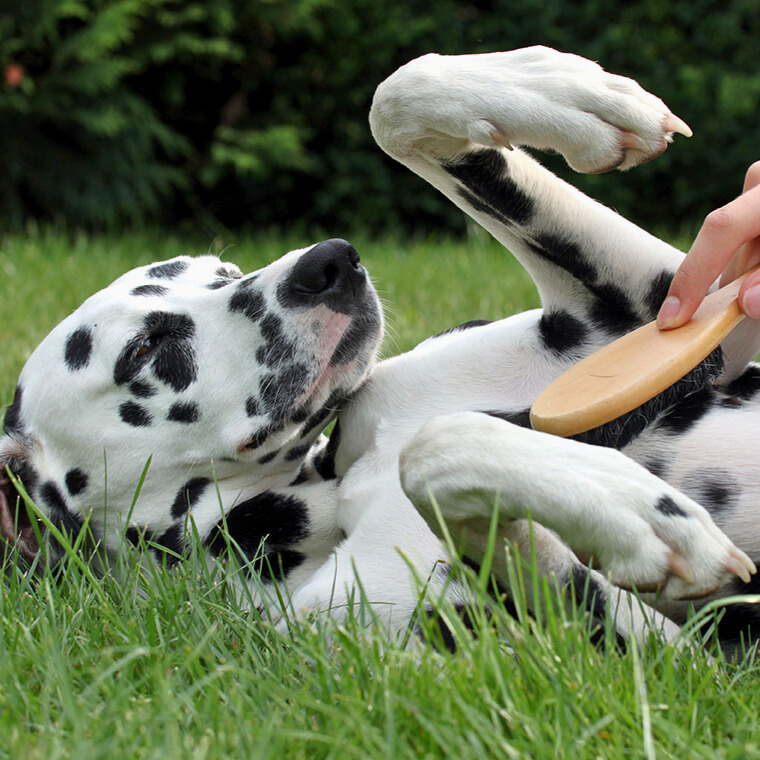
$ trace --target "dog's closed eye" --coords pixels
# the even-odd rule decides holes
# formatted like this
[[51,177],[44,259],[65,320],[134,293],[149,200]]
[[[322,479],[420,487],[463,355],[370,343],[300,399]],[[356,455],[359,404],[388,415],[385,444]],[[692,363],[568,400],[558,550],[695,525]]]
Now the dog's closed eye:
[[142,357],[155,349],[161,344],[165,337],[164,335],[152,335],[145,337],[135,351],[135,357]]

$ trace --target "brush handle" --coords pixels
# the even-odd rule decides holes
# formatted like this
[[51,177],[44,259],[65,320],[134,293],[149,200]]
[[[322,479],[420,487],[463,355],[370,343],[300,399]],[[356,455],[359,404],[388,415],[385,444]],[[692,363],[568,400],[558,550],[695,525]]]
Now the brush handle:
[[666,331],[659,330],[653,321],[609,344],[572,367],[545,388],[533,404],[530,416],[532,426],[537,430],[567,437],[595,428],[629,412],[658,394],[680,379],[698,364],[741,322],[745,315],[739,309],[738,296],[741,285],[759,266],[715,292],[707,296],[691,320],[681,327]]

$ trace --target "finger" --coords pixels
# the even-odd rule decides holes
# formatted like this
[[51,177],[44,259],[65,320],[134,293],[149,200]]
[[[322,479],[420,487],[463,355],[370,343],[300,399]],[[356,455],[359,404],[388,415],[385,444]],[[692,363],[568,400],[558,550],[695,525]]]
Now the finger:
[[720,287],[723,287],[731,282],[760,263],[760,240],[756,239],[742,245],[733,257],[722,274],[720,280]]
[[[740,289],[738,299],[741,310],[748,316],[756,319],[760,318],[760,271],[758,271],[748,277]],[[747,259],[749,269],[760,264],[760,240],[756,239],[753,243],[743,246],[749,250]]]
[[[729,263],[721,276],[720,287],[727,285],[742,274],[760,263],[760,243],[756,240],[740,247]],[[751,165],[745,176],[742,193],[746,193],[760,184],[760,160]]]
[[658,325],[662,330],[679,326],[689,320],[711,285],[725,268],[740,247],[760,235],[760,185],[756,185],[732,202],[708,215],[691,248],[674,278],[658,318]]
[[760,184],[760,160],[750,166],[746,174],[742,193],[747,192]]
[[[747,315],[753,318],[760,318],[760,272],[748,278],[740,290],[739,297],[739,305]],[[760,264],[760,238],[756,238],[744,244],[738,252],[734,278],[739,276],[750,269]],[[746,193],[760,185],[760,161],[753,164],[746,173],[743,192]]]

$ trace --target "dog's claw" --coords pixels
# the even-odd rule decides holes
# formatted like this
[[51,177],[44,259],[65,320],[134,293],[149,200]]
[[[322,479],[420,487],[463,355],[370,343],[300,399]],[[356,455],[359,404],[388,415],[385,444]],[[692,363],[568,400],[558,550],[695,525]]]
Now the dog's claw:
[[502,132],[495,128],[490,132],[490,136],[492,140],[502,146],[511,151],[514,149],[506,137]]
[[730,557],[726,565],[726,570],[731,573],[737,575],[745,583],[749,583],[751,579],[751,575],[756,573],[757,569],[753,561],[743,552],[735,547],[730,550]]
[[663,125],[663,129],[667,132],[673,133],[673,132],[681,134],[687,137],[692,137],[693,133],[691,129],[682,119],[671,113],[669,113],[665,119]]
[[749,583],[751,578],[749,573],[744,565],[733,557],[732,557],[726,562],[725,570],[737,576],[745,583]]
[[623,148],[631,148],[643,151],[648,153],[650,152],[650,148],[646,141],[638,135],[632,132],[626,131],[622,131],[622,137],[621,144]]
[[696,581],[696,580],[685,558],[675,552],[670,555],[668,564],[669,568],[674,575],[681,578],[686,584],[693,585]]

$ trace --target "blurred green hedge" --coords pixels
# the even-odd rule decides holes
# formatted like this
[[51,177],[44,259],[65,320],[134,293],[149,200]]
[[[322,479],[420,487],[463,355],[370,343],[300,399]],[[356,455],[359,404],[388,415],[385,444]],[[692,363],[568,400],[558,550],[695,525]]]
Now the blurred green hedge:
[[[679,140],[662,158],[623,177],[587,177],[574,181],[624,214],[650,226],[675,228],[733,197],[740,188],[744,170],[758,155],[760,72],[757,55],[760,26],[760,0],[644,0],[640,2],[547,0],[438,0],[434,5],[420,0],[78,0],[27,0],[0,7],[0,213],[5,224],[19,224],[30,218],[64,220],[67,224],[110,228],[152,222],[175,224],[184,220],[236,226],[306,223],[333,228],[461,228],[461,214],[372,145],[366,118],[374,87],[401,63],[425,52],[481,52],[541,43],[599,60],[609,70],[632,76],[659,95],[695,129],[692,141]],[[561,161],[553,158],[551,168],[568,175]]]

